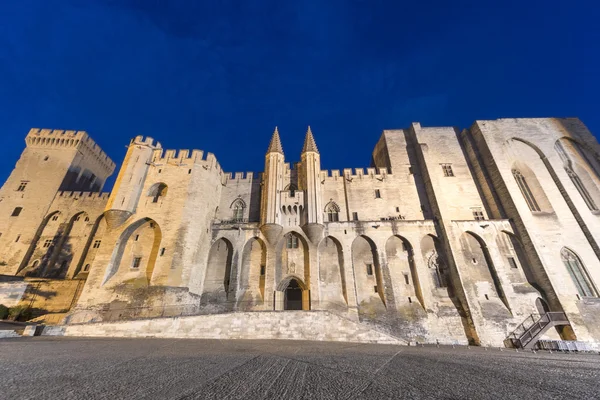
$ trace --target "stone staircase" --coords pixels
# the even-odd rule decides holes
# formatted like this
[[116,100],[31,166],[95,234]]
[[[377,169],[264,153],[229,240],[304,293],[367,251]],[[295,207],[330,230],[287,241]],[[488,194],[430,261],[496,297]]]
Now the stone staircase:
[[64,325],[45,328],[43,335],[113,337],[197,338],[210,339],[267,339],[333,341],[406,345],[406,341],[362,324],[326,311],[262,311],[260,312],[236,312],[220,314],[174,317]]

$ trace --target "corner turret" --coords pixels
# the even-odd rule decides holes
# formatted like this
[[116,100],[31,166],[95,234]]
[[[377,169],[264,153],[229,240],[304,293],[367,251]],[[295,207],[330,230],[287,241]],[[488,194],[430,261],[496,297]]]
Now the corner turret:
[[130,142],[124,161],[118,175],[107,205],[105,214],[107,223],[110,228],[118,227],[126,221],[136,210],[143,189],[149,166],[152,164],[153,160],[154,151],[161,148],[160,143],[156,142],[150,137],[145,138],[141,136],[138,136]]

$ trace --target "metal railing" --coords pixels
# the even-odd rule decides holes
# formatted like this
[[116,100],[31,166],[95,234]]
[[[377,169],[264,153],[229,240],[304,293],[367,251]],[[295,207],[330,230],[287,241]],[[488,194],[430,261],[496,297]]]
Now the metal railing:
[[548,327],[559,325],[569,325],[569,322],[564,312],[548,312],[542,315],[538,314],[531,314],[507,337],[515,347],[524,348],[542,332]]
[[559,351],[578,352],[589,352],[598,350],[598,344],[579,341],[548,340],[539,340],[536,345],[536,349],[541,350]]

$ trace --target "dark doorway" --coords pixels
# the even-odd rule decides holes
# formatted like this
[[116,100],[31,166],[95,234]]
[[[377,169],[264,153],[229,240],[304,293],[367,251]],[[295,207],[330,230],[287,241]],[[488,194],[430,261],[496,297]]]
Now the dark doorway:
[[284,299],[284,310],[303,310],[302,303],[302,290],[296,280],[292,279],[285,290]]

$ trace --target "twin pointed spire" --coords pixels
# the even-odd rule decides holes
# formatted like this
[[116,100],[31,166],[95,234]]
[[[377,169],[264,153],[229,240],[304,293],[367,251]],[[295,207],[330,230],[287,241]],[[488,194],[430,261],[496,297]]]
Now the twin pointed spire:
[[318,150],[317,146],[312,133],[310,126],[308,126],[302,151],[302,153],[308,152],[312,152],[319,153]]
[[278,129],[276,126],[267,152],[267,153],[276,152],[277,152],[283,155],[283,151]]
[[[303,147],[302,153],[308,152],[312,152],[319,153],[318,149],[311,130],[310,125],[307,130]],[[283,155],[283,150],[279,134],[277,126],[275,128],[269,146],[267,153],[277,152]]]

